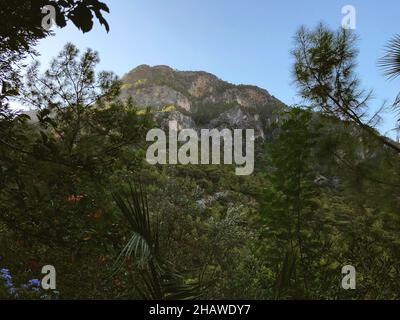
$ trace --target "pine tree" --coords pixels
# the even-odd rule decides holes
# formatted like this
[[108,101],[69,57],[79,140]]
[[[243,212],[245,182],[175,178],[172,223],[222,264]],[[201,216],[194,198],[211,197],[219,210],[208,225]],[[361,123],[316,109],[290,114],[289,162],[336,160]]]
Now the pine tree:
[[279,134],[276,139],[268,148],[268,157],[271,168],[267,175],[270,185],[264,192],[264,211],[268,234],[274,241],[273,249],[270,255],[278,258],[277,264],[279,267],[275,291],[276,298],[290,297],[295,298],[307,298],[310,294],[310,267],[313,263],[319,244],[317,239],[318,221],[317,212],[318,206],[316,201],[318,190],[314,182],[315,176],[313,165],[312,149],[317,135],[312,127],[312,112],[298,108],[293,108],[285,115],[279,129]]

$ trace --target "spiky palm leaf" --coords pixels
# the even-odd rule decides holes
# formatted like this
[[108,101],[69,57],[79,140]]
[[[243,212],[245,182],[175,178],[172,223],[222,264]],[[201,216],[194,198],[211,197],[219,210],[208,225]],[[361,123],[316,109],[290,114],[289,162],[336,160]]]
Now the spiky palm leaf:
[[386,46],[386,52],[385,56],[380,59],[378,63],[380,67],[384,72],[386,76],[390,79],[396,78],[396,77],[400,76],[400,35],[395,35],[389,42]]
[[147,199],[143,192],[142,187],[137,188],[131,185],[129,194],[114,194],[114,198],[117,205],[130,224],[133,232],[130,239],[120,254],[115,264],[115,271],[119,270],[128,257],[133,256],[136,260],[136,264],[140,270],[139,276],[142,281],[142,285],[134,284],[136,290],[143,299],[166,300],[174,300],[179,299],[183,300],[200,298],[203,287],[198,280],[188,284],[180,273],[176,271],[172,265],[162,259],[160,251],[159,220],[157,217],[152,221],[149,211]]
[[[392,38],[386,46],[386,54],[378,62],[379,67],[383,70],[384,74],[390,79],[397,78],[400,74],[400,33]],[[400,107],[400,93],[396,98],[393,107]]]
[[157,259],[159,255],[159,242],[158,221],[151,226],[150,217],[147,200],[141,187],[137,188],[131,185],[129,195],[114,194],[114,199],[117,205],[129,223],[133,231],[130,239],[122,251],[117,260],[116,265],[119,267],[128,257],[133,256],[137,259],[139,265],[144,265],[152,258]]

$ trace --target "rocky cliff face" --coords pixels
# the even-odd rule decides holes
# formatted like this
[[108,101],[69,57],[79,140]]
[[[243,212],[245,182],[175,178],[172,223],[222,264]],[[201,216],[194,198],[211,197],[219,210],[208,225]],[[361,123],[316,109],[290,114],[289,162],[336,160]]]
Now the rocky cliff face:
[[234,85],[226,82],[209,73],[204,72],[178,71],[166,66],[153,66],[141,65],[131,71],[122,78],[123,83],[121,95],[124,99],[131,97],[137,106],[144,108],[148,107],[152,108],[161,125],[165,125],[171,120],[177,120],[180,129],[189,128],[199,129],[214,128],[220,129],[224,128],[255,129],[257,137],[266,138],[268,129],[275,118],[273,114],[274,110],[284,107],[283,103],[271,95],[265,90],[254,86]]

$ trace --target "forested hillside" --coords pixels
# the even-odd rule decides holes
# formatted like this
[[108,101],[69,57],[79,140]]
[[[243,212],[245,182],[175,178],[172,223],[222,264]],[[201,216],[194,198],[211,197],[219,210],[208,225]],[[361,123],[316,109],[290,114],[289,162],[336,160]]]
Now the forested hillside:
[[[353,34],[341,29],[337,33],[322,25],[312,30],[301,28],[295,37],[293,77],[303,105],[286,106],[266,90],[254,86],[230,84],[207,72],[175,70],[167,66],[142,65],[128,72],[120,80],[114,73],[99,71],[100,54],[91,49],[81,51],[69,42],[43,71],[38,63],[22,67],[25,56],[32,53],[37,41],[49,35],[45,32],[20,34],[16,43],[6,43],[10,36],[0,35],[5,45],[0,49],[2,92],[0,99],[0,299],[265,299],[400,299],[400,173],[399,143],[381,134],[377,126],[379,114],[372,111],[369,104],[370,95],[361,88],[356,72],[357,42]],[[151,165],[146,159],[146,135],[152,128],[166,128],[169,121],[177,121],[179,129],[255,129],[255,171],[249,176],[236,176],[234,165]],[[108,25],[101,13],[109,8],[96,0],[93,5],[59,8],[63,18],[56,23],[62,28],[70,19],[82,31],[91,31],[94,16],[108,31]],[[42,266],[53,265],[57,272],[57,289],[45,290],[40,286]],[[345,290],[342,285],[344,266],[353,266],[357,272],[357,290]],[[10,104],[14,100],[30,108],[29,112],[16,111]],[[390,69],[390,54],[382,64],[394,72],[399,69]]]
[[[147,79],[151,89],[141,99],[158,100],[158,106],[137,105],[135,101],[119,94],[120,84],[112,74],[102,73],[95,76],[96,53],[89,51],[80,56],[74,45],[68,45],[45,74],[41,75],[35,66],[29,70],[22,98],[38,108],[36,121],[21,114],[2,122],[2,130],[8,134],[1,147],[1,266],[10,270],[15,287],[39,276],[39,267],[51,262],[58,270],[58,295],[62,298],[184,298],[192,297],[242,299],[273,299],[300,298],[327,299],[348,298],[373,299],[398,297],[397,277],[399,270],[399,201],[397,193],[400,186],[398,155],[352,123],[297,107],[286,107],[275,102],[272,107],[260,104],[249,110],[233,101],[226,102],[250,115],[269,109],[258,121],[263,133],[256,142],[256,171],[252,176],[238,177],[230,165],[150,166],[145,160],[145,131],[160,124],[160,119],[180,115],[175,107],[161,111],[175,102],[153,94],[161,80]],[[341,268],[348,264],[357,266],[359,276],[357,293],[341,289]],[[258,88],[238,87],[237,91],[260,93],[268,103],[268,94]],[[183,116],[197,125],[188,109]],[[223,101],[214,100],[209,106],[217,108]],[[247,126],[228,117],[232,125]],[[194,108],[194,114],[201,112],[202,104]],[[165,92],[171,88],[164,78]],[[212,94],[214,87],[203,89]],[[2,296],[9,297],[4,286]],[[18,290],[20,295],[33,293]]]

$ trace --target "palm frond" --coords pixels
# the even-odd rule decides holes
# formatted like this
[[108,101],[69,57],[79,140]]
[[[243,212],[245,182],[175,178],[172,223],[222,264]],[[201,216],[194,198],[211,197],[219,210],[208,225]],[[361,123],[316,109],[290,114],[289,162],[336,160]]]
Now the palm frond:
[[396,35],[388,43],[385,48],[386,53],[378,62],[379,67],[383,70],[384,74],[390,79],[397,78],[400,74],[400,35]]
[[159,246],[158,235],[158,222],[152,225],[150,221],[150,216],[148,208],[147,198],[143,193],[141,186],[138,189],[130,184],[130,190],[129,194],[113,194],[114,199],[118,207],[129,223],[132,229],[132,236],[121,252],[115,263],[116,270],[120,268],[127,258],[133,256],[139,265],[144,265],[153,257],[157,258]]
[[159,249],[160,247],[159,225],[160,225],[158,217],[152,220],[149,211],[147,199],[140,185],[138,189],[130,184],[129,193],[125,194],[118,193],[113,195],[115,202],[120,210],[126,218],[132,229],[132,235],[127,243],[119,255],[114,265],[115,272],[119,271],[128,257],[135,256],[136,264],[140,270],[138,274],[141,281],[133,284],[135,290],[143,299],[164,300],[174,300],[179,299],[183,300],[200,298],[203,287],[200,281],[193,281],[187,283],[181,273],[177,272],[172,264],[162,259]]

